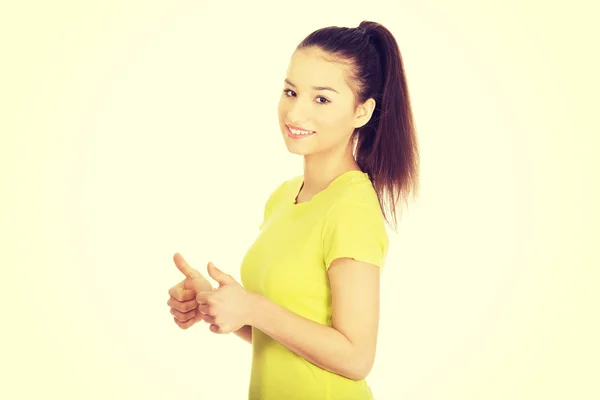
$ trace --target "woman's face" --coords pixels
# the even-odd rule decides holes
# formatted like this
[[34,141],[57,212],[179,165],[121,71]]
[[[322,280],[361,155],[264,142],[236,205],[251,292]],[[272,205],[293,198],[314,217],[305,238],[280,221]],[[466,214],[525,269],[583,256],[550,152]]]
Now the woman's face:
[[[360,127],[367,122],[369,118],[359,117],[359,114],[364,114],[360,107],[354,110],[354,96],[350,88],[345,82],[345,70],[343,65],[327,61],[321,57],[324,53],[320,49],[311,48],[296,51],[291,58],[278,107],[279,124],[288,150],[292,153],[304,155],[346,148],[355,127]],[[286,125],[291,125],[301,129],[316,132],[310,135],[298,139],[290,137]]]

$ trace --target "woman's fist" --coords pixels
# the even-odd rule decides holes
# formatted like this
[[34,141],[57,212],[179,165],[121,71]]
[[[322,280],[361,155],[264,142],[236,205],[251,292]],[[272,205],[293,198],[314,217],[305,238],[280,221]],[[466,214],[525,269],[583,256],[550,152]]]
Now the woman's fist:
[[199,292],[210,291],[214,291],[210,282],[188,264],[178,252],[174,256],[174,261],[179,270],[187,277],[185,279],[173,287],[169,289],[169,299],[167,303],[170,308],[170,312],[174,317],[175,322],[181,329],[187,329],[196,323],[203,320],[203,314],[199,311],[196,297]]
[[170,297],[167,304],[170,308],[170,313],[173,315],[175,323],[182,329],[187,329],[196,323],[203,320],[203,315],[199,310],[197,301],[195,300],[196,292],[192,290],[186,289],[184,287],[185,280],[175,286],[169,289],[169,293]]

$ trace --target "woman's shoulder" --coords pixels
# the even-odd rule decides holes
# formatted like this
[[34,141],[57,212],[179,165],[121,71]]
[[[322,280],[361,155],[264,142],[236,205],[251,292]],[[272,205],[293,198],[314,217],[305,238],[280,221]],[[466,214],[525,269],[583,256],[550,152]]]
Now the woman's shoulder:
[[274,194],[283,192],[290,189],[292,187],[297,184],[301,182],[303,177],[302,175],[298,175],[290,178],[286,179],[282,182],[278,184],[272,192]]
[[273,187],[268,197],[268,203],[275,203],[289,192],[293,186],[297,184],[302,179],[302,175],[298,176],[294,176],[290,178],[276,184],[271,187]]
[[378,207],[378,197],[369,178],[363,175],[359,175],[354,177],[344,185],[340,185],[335,194],[335,199],[333,203],[354,204],[373,207]]

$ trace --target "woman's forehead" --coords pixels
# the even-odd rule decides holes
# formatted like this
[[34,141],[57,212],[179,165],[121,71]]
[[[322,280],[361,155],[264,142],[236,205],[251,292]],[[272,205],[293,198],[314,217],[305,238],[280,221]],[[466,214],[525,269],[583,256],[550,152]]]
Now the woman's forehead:
[[324,53],[322,51],[310,50],[298,50],[293,54],[288,68],[287,79],[297,87],[308,89],[315,87],[324,86],[333,88],[339,92],[340,94],[348,88],[345,82],[345,69],[344,65],[329,60],[323,57]]

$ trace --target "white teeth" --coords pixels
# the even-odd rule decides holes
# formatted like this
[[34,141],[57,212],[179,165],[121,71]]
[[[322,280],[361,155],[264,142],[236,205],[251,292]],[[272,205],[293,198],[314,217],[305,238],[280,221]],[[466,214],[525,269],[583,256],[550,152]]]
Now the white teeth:
[[299,135],[307,135],[312,133],[313,132],[302,131],[296,130],[288,127],[292,133]]

